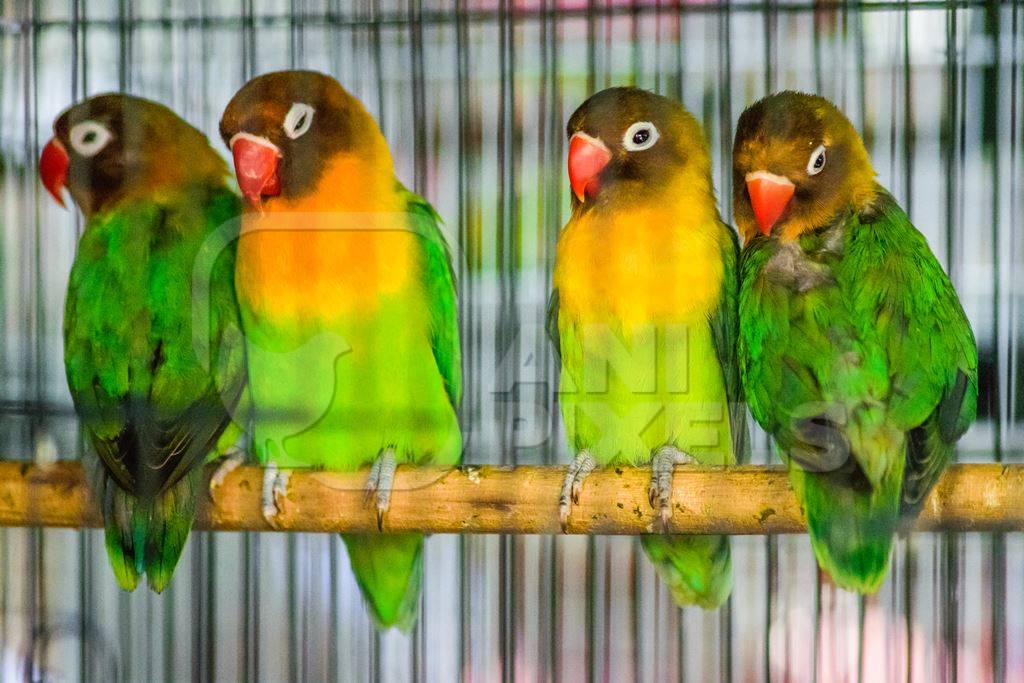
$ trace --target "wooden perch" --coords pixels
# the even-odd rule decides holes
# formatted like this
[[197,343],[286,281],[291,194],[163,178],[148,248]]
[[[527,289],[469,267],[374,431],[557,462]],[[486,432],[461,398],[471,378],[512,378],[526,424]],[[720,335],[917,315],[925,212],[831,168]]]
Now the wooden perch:
[[[400,467],[384,530],[438,533],[487,533],[560,534],[557,500],[565,468],[552,466],[486,467],[468,466],[458,469]],[[746,466],[727,469],[680,467],[675,474],[672,532],[692,533],[771,534],[804,532],[802,515],[783,468]],[[951,466],[926,502],[917,530],[1024,531],[1024,465],[968,464]],[[0,526],[99,527],[102,519],[90,499],[81,465],[70,460],[44,466],[5,461],[0,462]],[[377,532],[374,510],[364,503],[365,472],[347,474],[294,470],[289,482],[287,507],[279,519],[279,530],[322,532]],[[580,504],[573,509],[568,532],[582,534],[637,534],[653,531],[655,515],[646,498],[650,474],[645,469],[619,468],[595,471],[585,482]],[[259,512],[263,469],[242,466],[229,475],[211,501],[205,496],[198,515],[197,528],[219,530],[271,530]]]

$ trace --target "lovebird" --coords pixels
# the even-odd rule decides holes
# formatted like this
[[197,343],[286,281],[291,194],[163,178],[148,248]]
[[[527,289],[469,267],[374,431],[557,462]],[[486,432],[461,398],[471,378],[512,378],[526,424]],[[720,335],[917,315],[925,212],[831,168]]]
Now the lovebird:
[[39,167],[43,184],[61,206],[65,186],[86,220],[69,278],[64,319],[64,353],[67,382],[74,406],[95,453],[86,453],[94,491],[101,502],[108,558],[120,587],[134,591],[142,575],[157,594],[167,586],[193,524],[204,462],[232,448],[243,429],[231,419],[243,396],[246,383],[244,347],[233,284],[234,244],[241,199],[228,187],[229,169],[202,134],[161,104],[123,94],[104,94],[85,100],[62,113],[54,124],[54,136],[42,151]]
[[739,357],[746,394],[754,419],[774,438],[807,521],[811,543],[819,566],[842,588],[866,594],[876,592],[888,573],[894,534],[915,517],[928,493],[954,455],[956,443],[975,418],[978,392],[977,353],[973,333],[950,279],[896,200],[877,182],[866,148],[852,124],[834,105],[819,96],[783,91],[755,103],[740,116],[734,143],[734,214],[744,241],[741,264]]
[[[651,466],[650,501],[665,526],[671,515],[672,476],[675,464],[732,465],[747,452],[747,434],[735,345],[737,329],[738,239],[721,220],[716,206],[708,148],[699,123],[677,102],[637,88],[617,87],[598,92],[580,106],[568,121],[568,173],[572,196],[572,213],[558,240],[547,326],[561,358],[559,399],[569,444],[576,456],[565,478],[559,502],[563,528],[590,472],[598,466]],[[648,534],[640,542],[678,604],[714,608],[724,603],[732,589],[730,542],[724,535],[697,536]]]
[[[392,157],[383,134],[363,105],[330,76],[310,71],[283,71],[257,76],[236,93],[225,111],[219,129],[231,151],[240,188],[247,201],[239,244],[236,283],[247,344],[254,413],[253,442],[256,459],[268,465],[264,509],[269,522],[287,507],[287,469],[306,467],[351,472],[370,465],[367,496],[375,499],[379,528],[389,507],[396,466],[400,463],[454,465],[461,460],[462,442],[457,413],[462,389],[460,338],[452,258],[433,207],[396,180]],[[410,629],[416,619],[421,588],[424,537],[420,534],[343,534],[350,562],[371,616],[378,628]]]

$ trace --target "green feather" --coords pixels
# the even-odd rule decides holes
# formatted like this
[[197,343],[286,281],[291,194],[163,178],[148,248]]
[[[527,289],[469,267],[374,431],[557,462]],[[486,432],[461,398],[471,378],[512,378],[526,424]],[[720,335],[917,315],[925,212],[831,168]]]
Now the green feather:
[[[679,357],[678,367],[686,373],[689,389],[684,395],[666,391],[663,386],[654,394],[634,391],[629,381],[649,375],[647,359],[640,354],[609,375],[607,389],[599,394],[584,394],[564,388],[586,386],[588,372],[604,372],[604,360],[608,357],[600,339],[588,338],[584,327],[559,308],[559,290],[552,291],[548,306],[547,330],[560,356],[563,393],[559,397],[570,445],[577,452],[586,448],[601,465],[624,463],[641,465],[649,463],[653,452],[669,441],[687,452],[702,464],[734,464],[738,454],[745,458],[749,452],[744,404],[734,348],[737,325],[737,241],[731,230],[721,223],[716,225],[724,267],[721,293],[717,306],[709,314],[706,326],[696,326],[688,331],[685,357]],[[680,606],[697,605],[707,609],[717,608],[728,598],[732,585],[730,545],[727,536],[691,536],[658,534],[641,536],[641,545]],[[687,415],[689,401],[699,405],[728,405],[728,421],[716,426],[721,428],[716,446],[708,447],[705,432],[691,427],[705,419]],[[615,342],[642,348],[650,342],[649,331]],[[588,414],[598,402],[618,417],[610,421]],[[661,410],[654,417],[644,409],[653,405]]]
[[[124,201],[88,219],[70,276],[65,315],[65,365],[71,396],[100,463],[94,485],[101,494],[108,557],[120,586],[133,590],[144,573],[157,593],[167,585],[190,531],[201,469],[228,423],[245,383],[244,353],[233,286],[234,252],[231,241],[209,259],[209,272],[194,272],[211,235],[232,222],[239,212],[238,198],[225,187],[197,186],[166,193],[160,202]],[[193,315],[201,312],[209,325],[203,330],[193,330]],[[209,358],[199,358],[195,340],[209,341]],[[198,276],[203,286],[195,287],[194,276]]]
[[410,631],[416,620],[422,583],[424,538],[422,534],[350,535],[341,535],[347,547],[351,567],[375,625],[382,629],[395,627],[404,632]]
[[695,605],[705,609],[716,609],[725,603],[731,592],[733,581],[732,577],[730,543],[728,537],[719,535],[693,536],[648,534],[641,536],[641,546],[652,562],[659,577],[668,586],[675,602],[680,606]]
[[406,199],[412,230],[422,237],[423,257],[423,283],[426,289],[426,298],[430,302],[431,326],[431,345],[438,368],[444,379],[445,387],[452,405],[457,409],[461,405],[462,387],[461,353],[458,314],[455,293],[455,276],[450,249],[440,229],[441,218],[427,201],[398,184],[398,193]]
[[893,536],[902,515],[912,517],[954,453],[956,441],[975,417],[977,394],[977,356],[973,334],[952,285],[923,238],[884,189],[878,188],[878,195],[865,212],[849,214],[789,245],[759,236],[749,242],[743,252],[740,303],[740,363],[751,413],[774,438],[790,467],[791,479],[803,506],[817,559],[839,585],[863,592],[874,592],[886,575]]
[[[409,229],[419,237],[415,274],[396,292],[380,292],[375,307],[342,312],[326,311],[323,320],[272,321],[251,311],[244,297],[241,303],[246,335],[252,399],[257,415],[254,425],[254,443],[260,460],[273,460],[282,468],[312,467],[351,472],[370,465],[384,449],[394,450],[398,463],[456,465],[463,451],[457,413],[463,388],[454,272],[436,213],[426,201],[396,183],[395,190],[406,203]],[[421,583],[423,535],[343,535],[349,551],[352,569],[377,626],[409,629],[415,619]]]

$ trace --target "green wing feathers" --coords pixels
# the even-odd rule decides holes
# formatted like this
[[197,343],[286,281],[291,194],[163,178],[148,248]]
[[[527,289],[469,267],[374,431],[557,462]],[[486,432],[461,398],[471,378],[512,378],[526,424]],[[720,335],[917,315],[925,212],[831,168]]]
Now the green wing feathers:
[[737,340],[739,332],[738,303],[739,284],[738,277],[739,246],[736,234],[723,224],[720,232],[727,237],[722,246],[723,282],[720,302],[710,321],[713,342],[717,358],[721,367],[728,403],[727,407],[733,443],[733,449],[737,462],[741,464],[749,460],[750,450],[745,401],[737,352]]
[[740,356],[746,393],[753,416],[774,438],[790,467],[791,481],[804,507],[813,546],[819,562],[841,586],[868,593],[877,589],[887,573],[892,537],[902,518],[911,519],[955,452],[955,443],[974,419],[977,400],[977,356],[974,338],[953,286],[920,234],[888,194],[881,190],[871,209],[830,227],[801,237],[797,245],[782,245],[776,240],[754,238],[744,251],[742,264]]
[[457,409],[460,405],[462,392],[462,377],[459,321],[455,285],[455,277],[450,250],[440,228],[441,219],[431,205],[424,199],[399,185],[399,191],[405,196],[413,230],[422,237],[424,256],[423,275],[427,301],[430,308],[432,328],[431,341],[436,362],[444,380],[446,389],[453,406]]
[[[65,314],[65,363],[70,393],[100,463],[93,483],[102,501],[109,558],[120,585],[130,591],[144,573],[157,593],[165,588],[191,529],[201,468],[227,426],[245,385],[245,364],[233,284],[234,258],[232,239],[222,240],[222,248],[202,273],[195,273],[199,253],[210,234],[231,222],[240,209],[237,198],[225,188],[199,187],[182,193],[175,202],[123,205],[90,220],[81,239],[70,278]],[[193,318],[199,311],[210,327],[193,332]],[[199,358],[196,340],[207,342],[208,358]],[[193,288],[196,275],[208,286]]]

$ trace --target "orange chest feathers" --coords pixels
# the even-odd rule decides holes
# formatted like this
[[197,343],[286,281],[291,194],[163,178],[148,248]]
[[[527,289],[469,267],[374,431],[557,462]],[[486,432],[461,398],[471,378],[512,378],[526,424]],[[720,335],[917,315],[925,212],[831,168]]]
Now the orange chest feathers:
[[571,220],[559,238],[554,280],[559,292],[561,311],[581,322],[617,322],[627,325],[684,321],[707,315],[718,305],[723,277],[719,227],[713,215],[689,220],[672,210],[643,209],[627,213],[599,215],[595,210]]
[[417,236],[409,230],[407,213],[394,188],[393,176],[387,175],[376,181],[367,177],[366,169],[352,160],[343,159],[334,164],[314,193],[295,202],[269,201],[263,214],[251,213],[244,215],[237,253],[236,282],[240,303],[261,317],[291,321],[307,319],[326,320],[352,312],[372,310],[383,296],[401,293],[415,275],[419,245]]

